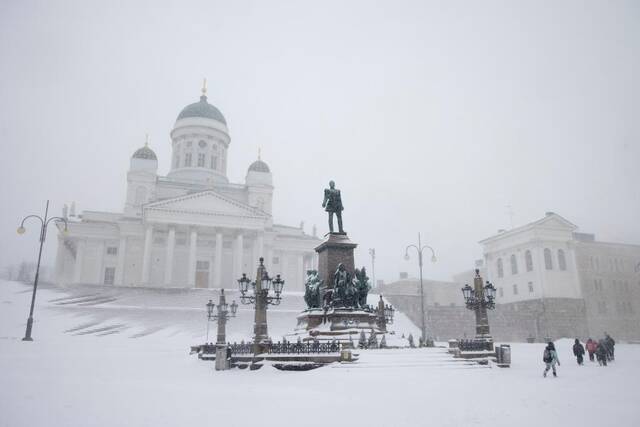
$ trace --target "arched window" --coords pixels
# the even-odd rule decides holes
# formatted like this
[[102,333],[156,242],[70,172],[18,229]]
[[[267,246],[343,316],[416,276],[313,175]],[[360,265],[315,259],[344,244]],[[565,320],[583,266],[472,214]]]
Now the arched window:
[[140,186],[136,188],[135,201],[135,205],[141,205],[146,202],[146,197],[147,191],[145,187],[141,186]]
[[544,251],[544,257],[545,267],[547,270],[551,270],[553,269],[552,256],[551,251],[549,248],[545,248]]
[[502,259],[500,258],[498,258],[497,263],[497,274],[499,278],[502,278],[504,276],[503,263]]
[[526,271],[529,272],[533,270],[533,264],[532,255],[530,250],[527,250],[525,253],[525,257]]
[[514,275],[518,273],[518,269],[517,260],[515,254],[512,254],[510,258],[511,270],[512,275]]
[[567,268],[566,263],[565,252],[561,249],[559,249],[558,252],[558,265],[560,270],[565,271]]

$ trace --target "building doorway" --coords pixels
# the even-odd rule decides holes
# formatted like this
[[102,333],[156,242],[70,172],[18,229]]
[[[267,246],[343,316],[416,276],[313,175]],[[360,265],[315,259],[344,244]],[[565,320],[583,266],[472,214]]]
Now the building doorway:
[[196,288],[207,288],[209,283],[209,271],[210,265],[209,261],[196,261],[196,273],[195,284]]

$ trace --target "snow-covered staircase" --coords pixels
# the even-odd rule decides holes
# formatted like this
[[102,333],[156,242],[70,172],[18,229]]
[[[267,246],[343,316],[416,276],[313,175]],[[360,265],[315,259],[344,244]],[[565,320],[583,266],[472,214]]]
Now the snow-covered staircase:
[[416,348],[361,350],[353,350],[354,354],[358,354],[359,358],[357,362],[353,363],[334,363],[330,367],[336,369],[376,369],[430,367],[438,369],[484,369],[492,365],[479,365],[476,361],[461,359],[457,359],[447,352],[446,348],[434,347],[436,348]]

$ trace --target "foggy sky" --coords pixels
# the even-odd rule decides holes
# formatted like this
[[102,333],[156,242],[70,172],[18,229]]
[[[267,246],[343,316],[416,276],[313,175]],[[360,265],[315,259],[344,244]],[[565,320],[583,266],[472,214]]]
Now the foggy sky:
[[[64,203],[76,201],[78,210],[122,211],[130,156],[150,133],[150,145],[158,156],[161,176],[170,170],[170,131],[181,108],[198,100],[203,76],[209,80],[209,102],[217,106],[227,119],[231,137],[227,174],[232,182],[244,182],[247,167],[257,156],[258,146],[274,174],[274,218],[277,223],[297,225],[303,220],[308,234],[315,223],[323,235],[327,230],[326,215],[321,206],[323,190],[331,178],[343,192],[345,230],[358,245],[355,263],[369,267],[368,247],[377,248],[377,279],[394,280],[402,270],[417,276],[417,261],[403,261],[404,247],[416,241],[418,231],[436,251],[439,261],[426,267],[425,277],[445,279],[470,267],[482,253],[477,241],[511,225],[507,205],[512,207],[516,227],[554,211],[600,239],[640,244],[640,141],[640,3],[631,1],[431,2],[246,2],[236,1],[70,2],[1,0],[0,5],[0,134],[1,154],[0,267],[24,260],[35,261],[38,236],[34,222],[23,237],[14,232],[23,215],[41,212],[48,197],[57,216]],[[43,264],[54,266],[56,244],[55,230],[50,230]]]

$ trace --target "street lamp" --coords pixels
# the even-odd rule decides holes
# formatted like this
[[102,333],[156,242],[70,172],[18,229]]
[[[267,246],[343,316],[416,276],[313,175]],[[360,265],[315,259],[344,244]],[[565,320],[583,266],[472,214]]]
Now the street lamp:
[[208,343],[209,331],[209,321],[217,321],[218,325],[216,344],[226,344],[226,322],[232,317],[236,317],[236,314],[238,306],[234,299],[230,306],[226,302],[226,298],[224,293],[224,289],[221,289],[221,293],[219,297],[219,302],[217,306],[217,311],[214,310],[215,306],[211,299],[206,305],[207,311],[207,335],[206,340]]
[[23,218],[20,225],[17,230],[17,233],[21,235],[25,233],[26,229],[24,226],[25,221],[30,218],[34,218],[40,221],[41,225],[40,234],[40,243],[37,264],[31,301],[30,310],[25,333],[25,337],[21,340],[26,341],[33,341],[31,336],[33,321],[33,316],[36,293],[37,289],[42,252],[44,243],[46,238],[47,228],[49,224],[52,220],[58,221],[63,221],[65,225],[64,232],[68,231],[67,219],[60,217],[54,217],[48,218],[49,199],[46,203],[44,218],[37,215],[30,215]]
[[378,324],[380,328],[384,331],[386,331],[386,325],[393,323],[393,319],[395,310],[391,305],[385,304],[382,295],[380,295],[378,305],[375,311],[376,315],[378,319]]
[[417,251],[418,255],[419,266],[420,272],[420,286],[421,308],[421,326],[422,342],[424,346],[427,343],[426,338],[425,309],[424,293],[423,282],[423,250],[428,248],[432,252],[431,262],[435,263],[437,260],[434,250],[428,245],[421,245],[421,236],[418,232],[418,245],[410,245],[406,247],[404,259],[408,261],[410,258],[409,253],[409,249],[413,248]]
[[486,285],[483,286],[483,281],[477,268],[475,271],[474,286],[472,287],[467,284],[461,289],[465,300],[466,307],[471,310],[474,310],[476,318],[476,340],[482,341],[491,344],[487,344],[490,348],[486,348],[492,351],[492,339],[490,335],[489,323],[488,322],[487,310],[495,309],[495,301],[496,289],[490,282],[486,281]]
[[[265,343],[269,341],[267,325],[267,317],[266,313],[268,305],[278,305],[281,301],[281,294],[285,282],[278,274],[274,280],[270,277],[264,265],[264,258],[260,257],[256,275],[256,279],[253,283],[243,272],[241,279],[237,279],[241,296],[241,302],[244,304],[255,304],[254,341],[254,354],[261,354]],[[268,294],[273,286],[274,297]]]

